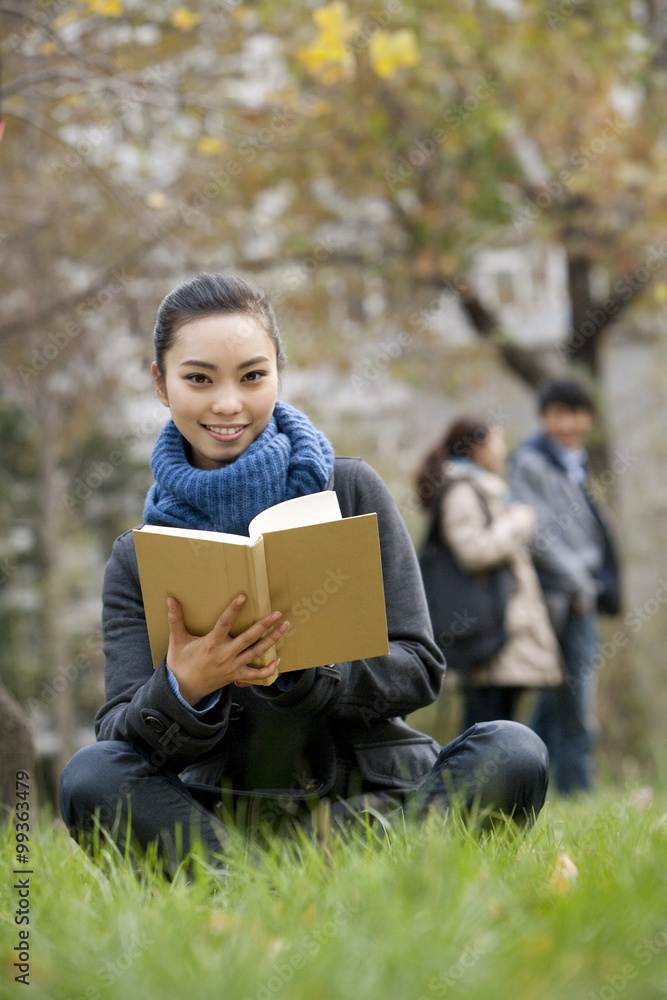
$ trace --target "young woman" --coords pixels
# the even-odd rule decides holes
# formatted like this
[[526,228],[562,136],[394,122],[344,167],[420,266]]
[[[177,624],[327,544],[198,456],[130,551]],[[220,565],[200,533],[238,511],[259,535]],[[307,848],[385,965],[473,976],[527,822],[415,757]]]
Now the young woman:
[[464,727],[494,719],[513,719],[523,688],[556,686],[562,682],[559,652],[528,547],[535,534],[536,519],[532,508],[525,504],[508,501],[508,485],[502,477],[507,451],[502,427],[489,425],[482,417],[471,415],[458,418],[449,426],[440,444],[427,457],[418,477],[418,488],[424,508],[429,509],[437,503],[441,543],[448,546],[461,570],[473,573],[484,572],[505,564],[511,569],[512,588],[505,612],[506,643],[490,660],[466,669],[462,677],[465,701]]
[[264,295],[243,279],[221,274],[202,274],[179,285],[161,304],[155,328],[153,376],[158,396],[171,415],[156,444],[151,463],[155,479],[144,508],[145,522],[247,534],[249,521],[266,506],[328,488],[336,491],[343,516],[377,512],[382,557],[390,651],[387,656],[328,665],[278,677],[270,687],[254,683],[276,673],[278,660],[260,669],[249,665],[288,628],[278,608],[233,639],[229,633],[245,597],[239,593],[207,636],[195,637],[186,631],[178,602],[169,600],[170,641],[166,658],[153,670],[131,531],[117,539],[106,570],[103,595],[106,702],[96,717],[97,743],[82,748],[65,767],[61,783],[61,812],[74,837],[93,828],[96,815],[120,840],[130,821],[134,841],[143,848],[155,840],[172,868],[191,847],[194,834],[212,856],[225,846],[225,821],[269,822],[276,828],[307,821],[321,799],[346,816],[371,802],[375,808],[447,806],[451,792],[524,819],[540,810],[546,790],[547,760],[543,743],[525,727],[505,722],[476,728],[445,748],[407,726],[403,717],[437,697],[444,670],[443,658],[433,641],[415,552],[391,495],[376,473],[359,458],[334,458],[332,446],[302,412],[278,399],[279,379],[285,360],[273,311]]

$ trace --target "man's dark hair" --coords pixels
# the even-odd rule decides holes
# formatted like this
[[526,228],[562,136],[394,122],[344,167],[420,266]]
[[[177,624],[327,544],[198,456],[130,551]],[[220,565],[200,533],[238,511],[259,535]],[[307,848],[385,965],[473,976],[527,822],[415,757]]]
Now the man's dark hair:
[[543,387],[539,393],[539,412],[543,413],[550,404],[561,404],[573,410],[583,409],[595,415],[595,405],[592,394],[584,384],[574,379],[562,378],[549,383]]

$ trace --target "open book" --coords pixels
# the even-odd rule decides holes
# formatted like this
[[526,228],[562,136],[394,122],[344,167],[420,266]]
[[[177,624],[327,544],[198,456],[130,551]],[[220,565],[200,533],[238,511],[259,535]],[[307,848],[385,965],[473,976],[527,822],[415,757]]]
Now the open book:
[[285,501],[258,514],[249,525],[249,537],[216,532],[146,525],[133,531],[144,605],[154,667],[164,658],[168,647],[167,596],[174,596],[182,606],[185,626],[193,634],[206,635],[234,597],[244,592],[248,599],[236,620],[232,634],[237,634],[272,611],[280,611],[291,626],[282,638],[256,662],[265,665],[280,656],[280,673],[389,653],[377,519],[376,513],[342,518],[335,491],[325,491]]

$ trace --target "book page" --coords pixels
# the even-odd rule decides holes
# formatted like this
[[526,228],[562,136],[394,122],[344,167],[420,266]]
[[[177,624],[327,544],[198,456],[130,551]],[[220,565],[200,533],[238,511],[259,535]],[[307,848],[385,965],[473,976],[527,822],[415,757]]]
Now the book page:
[[260,513],[250,522],[249,531],[252,540],[267,532],[282,530],[338,520],[342,518],[336,491],[324,491],[288,500],[273,506]]
[[182,528],[167,526],[145,524],[139,529],[134,529],[144,532],[173,536],[174,537],[205,541],[208,540],[225,542],[230,544],[247,545],[252,544],[252,540],[246,536],[209,530]]

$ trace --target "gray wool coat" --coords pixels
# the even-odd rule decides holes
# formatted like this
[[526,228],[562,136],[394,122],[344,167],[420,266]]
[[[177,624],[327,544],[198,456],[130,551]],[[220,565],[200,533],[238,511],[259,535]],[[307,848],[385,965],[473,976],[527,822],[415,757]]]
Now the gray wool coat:
[[434,642],[417,559],[409,535],[387,487],[371,467],[358,458],[336,458],[331,486],[336,491],[343,517],[377,512],[385,591],[389,644],[389,655],[305,670],[291,690],[282,693],[272,687],[223,688],[219,702],[199,718],[180,702],[169,686],[165,661],[153,670],[131,530],[117,538],[106,570],[103,594],[103,619],[106,701],[94,720],[97,740],[128,740],[162,768],[203,789],[229,788],[236,798],[262,796],[299,801],[327,796],[345,798],[368,793],[401,797],[415,788],[434,764],[440,747],[429,737],[411,729],[402,717],[432,702],[439,692],[445,668],[442,655]]
[[610,532],[601,513],[585,495],[583,489],[574,482],[554,456],[552,447],[545,435],[536,435],[518,448],[511,459],[509,482],[516,498],[532,506],[537,516],[537,532],[532,544],[533,557],[555,624],[561,624],[571,609],[580,612],[601,603],[601,595],[605,595],[605,603],[600,610],[616,614],[620,587],[618,564]]

